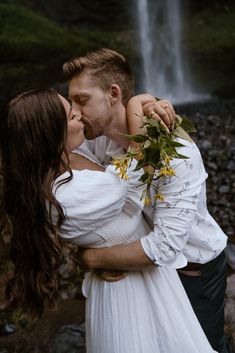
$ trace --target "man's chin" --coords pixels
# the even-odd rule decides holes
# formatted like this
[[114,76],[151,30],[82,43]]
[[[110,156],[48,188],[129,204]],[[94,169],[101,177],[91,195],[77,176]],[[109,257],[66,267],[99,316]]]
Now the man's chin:
[[86,139],[88,140],[92,140],[98,137],[103,136],[101,135],[103,134],[99,133],[100,134],[89,131],[84,130],[84,134]]

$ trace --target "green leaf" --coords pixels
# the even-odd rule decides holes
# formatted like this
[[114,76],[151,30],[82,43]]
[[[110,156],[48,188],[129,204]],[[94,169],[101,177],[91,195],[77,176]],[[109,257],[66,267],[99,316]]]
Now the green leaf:
[[160,149],[158,148],[159,149],[154,149],[154,150],[149,148],[145,150],[145,159],[146,165],[150,165],[150,164],[155,167],[157,166],[160,160]]
[[181,124],[182,120],[182,117],[180,115],[176,114],[175,116],[176,120],[176,124],[177,123]]
[[144,141],[148,140],[148,137],[145,135],[128,135],[128,138],[133,141],[139,143],[146,142]]
[[174,158],[183,159],[187,159],[190,157],[177,153],[176,154],[174,157]]
[[151,119],[147,116],[143,116],[143,119],[142,117],[144,125],[149,124],[149,119]]
[[143,146],[144,149],[148,148],[151,144],[151,141],[150,140],[146,140]]
[[151,165],[156,169],[158,168],[160,161],[160,150],[159,153],[152,154],[151,157]]
[[158,141],[156,139],[155,141],[151,141],[151,143],[148,148],[154,151],[159,151],[160,149],[160,145]]
[[187,132],[195,132],[197,131],[193,124],[188,118],[184,117],[182,117],[182,121],[180,126]]
[[[166,132],[165,128],[157,121],[151,117],[144,116],[143,120],[145,129],[144,134],[132,135],[127,135],[130,140],[140,143],[139,148],[143,156],[143,158],[138,161],[135,170],[138,170],[147,166],[152,166],[154,171],[151,168],[144,172],[139,179],[142,183],[150,185],[152,181],[161,177],[162,176],[156,176],[154,170],[159,170],[167,164],[165,160],[166,156],[173,158],[184,159],[188,159],[188,157],[177,152],[177,148],[184,147],[184,144],[175,140],[176,136],[191,142],[192,140],[186,131],[196,131],[193,125],[187,118],[183,118],[177,114],[175,128],[170,134]],[[133,157],[138,152],[129,150],[129,156]]]
[[174,130],[173,133],[175,136],[190,142],[192,142],[192,140],[188,133],[183,129],[182,128],[181,126],[177,126]]
[[174,148],[179,147],[183,147],[184,145],[178,142],[167,137],[164,137],[165,145],[166,143],[167,147],[176,147]]
[[155,126],[147,126],[147,135],[150,137],[154,138],[158,138],[160,133],[160,131],[159,127]]
[[146,165],[145,160],[146,159],[143,159],[139,160],[134,170],[138,170],[142,168]]
[[161,124],[155,119],[151,117],[149,119],[149,126],[153,126],[157,128],[158,130],[161,126]]
[[139,180],[143,182],[143,183],[147,181],[149,178],[149,172],[144,172],[146,173],[142,174]]

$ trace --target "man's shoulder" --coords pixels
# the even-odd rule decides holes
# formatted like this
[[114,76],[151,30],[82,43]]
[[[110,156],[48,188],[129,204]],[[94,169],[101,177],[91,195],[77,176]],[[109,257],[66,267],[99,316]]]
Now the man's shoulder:
[[199,149],[194,141],[187,141],[177,137],[176,141],[182,144],[182,146],[177,148],[177,152],[181,155],[180,158],[174,158],[171,162],[171,167],[176,171],[176,177],[172,178],[172,182],[185,182],[191,180],[195,180],[195,178],[204,182],[208,175],[207,175],[201,154]]
[[176,141],[180,143],[186,147],[187,148],[192,149],[196,148],[198,149],[197,145],[196,144],[192,139],[190,141],[179,137],[176,137],[175,140]]
[[182,144],[182,147],[177,147],[177,152],[180,154],[188,158],[184,158],[186,159],[191,158],[196,158],[200,160],[202,160],[201,154],[199,149],[195,142],[192,139],[191,141],[185,140],[181,138],[176,138],[175,140],[181,144]]

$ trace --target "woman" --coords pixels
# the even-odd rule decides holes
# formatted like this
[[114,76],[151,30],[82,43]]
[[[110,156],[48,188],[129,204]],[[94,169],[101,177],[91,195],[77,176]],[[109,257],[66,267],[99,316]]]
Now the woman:
[[[82,247],[95,247],[110,246],[139,239],[150,231],[141,214],[143,205],[139,198],[142,192],[138,179],[141,173],[128,171],[129,180],[120,180],[111,165],[105,170],[80,155],[73,155],[70,163],[69,153],[81,144],[84,138],[83,125],[79,117],[72,113],[68,102],[52,90],[24,92],[10,102],[2,118],[1,133],[1,144],[3,163],[4,187],[4,210],[11,224],[12,231],[11,250],[11,258],[15,266],[15,272],[7,287],[7,295],[12,305],[34,315],[40,315],[46,307],[53,308],[57,299],[58,277],[58,268],[63,259],[60,236],[74,240]],[[202,353],[210,353],[214,352],[210,346],[195,316],[175,270],[151,266],[143,270],[129,272],[125,278],[120,281],[111,283],[100,280],[93,272],[88,273],[83,284],[83,291],[86,298],[86,319],[87,353]]]

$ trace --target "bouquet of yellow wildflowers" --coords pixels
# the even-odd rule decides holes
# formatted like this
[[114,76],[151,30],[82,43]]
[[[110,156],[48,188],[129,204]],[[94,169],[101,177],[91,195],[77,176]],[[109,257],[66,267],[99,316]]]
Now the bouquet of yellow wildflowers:
[[[188,141],[192,141],[188,133],[196,131],[193,125],[189,119],[176,115],[176,122],[173,130],[169,132],[156,120],[149,116],[143,116],[143,134],[133,135],[128,135],[128,138],[132,141],[139,143],[138,149],[129,148],[126,154],[117,157],[113,159],[113,163],[119,172],[118,175],[123,179],[128,179],[127,173],[127,169],[134,158],[138,160],[135,170],[144,169],[144,171],[139,180],[144,184],[146,184],[146,188],[143,193],[141,198],[144,198],[145,204],[150,204],[151,200],[148,196],[148,190],[153,181],[163,177],[167,177],[176,175],[175,171],[170,165],[171,160],[174,158],[186,159],[187,157],[177,152],[176,148],[185,146],[174,139],[178,137]],[[156,189],[155,198],[164,201],[163,195]]]

